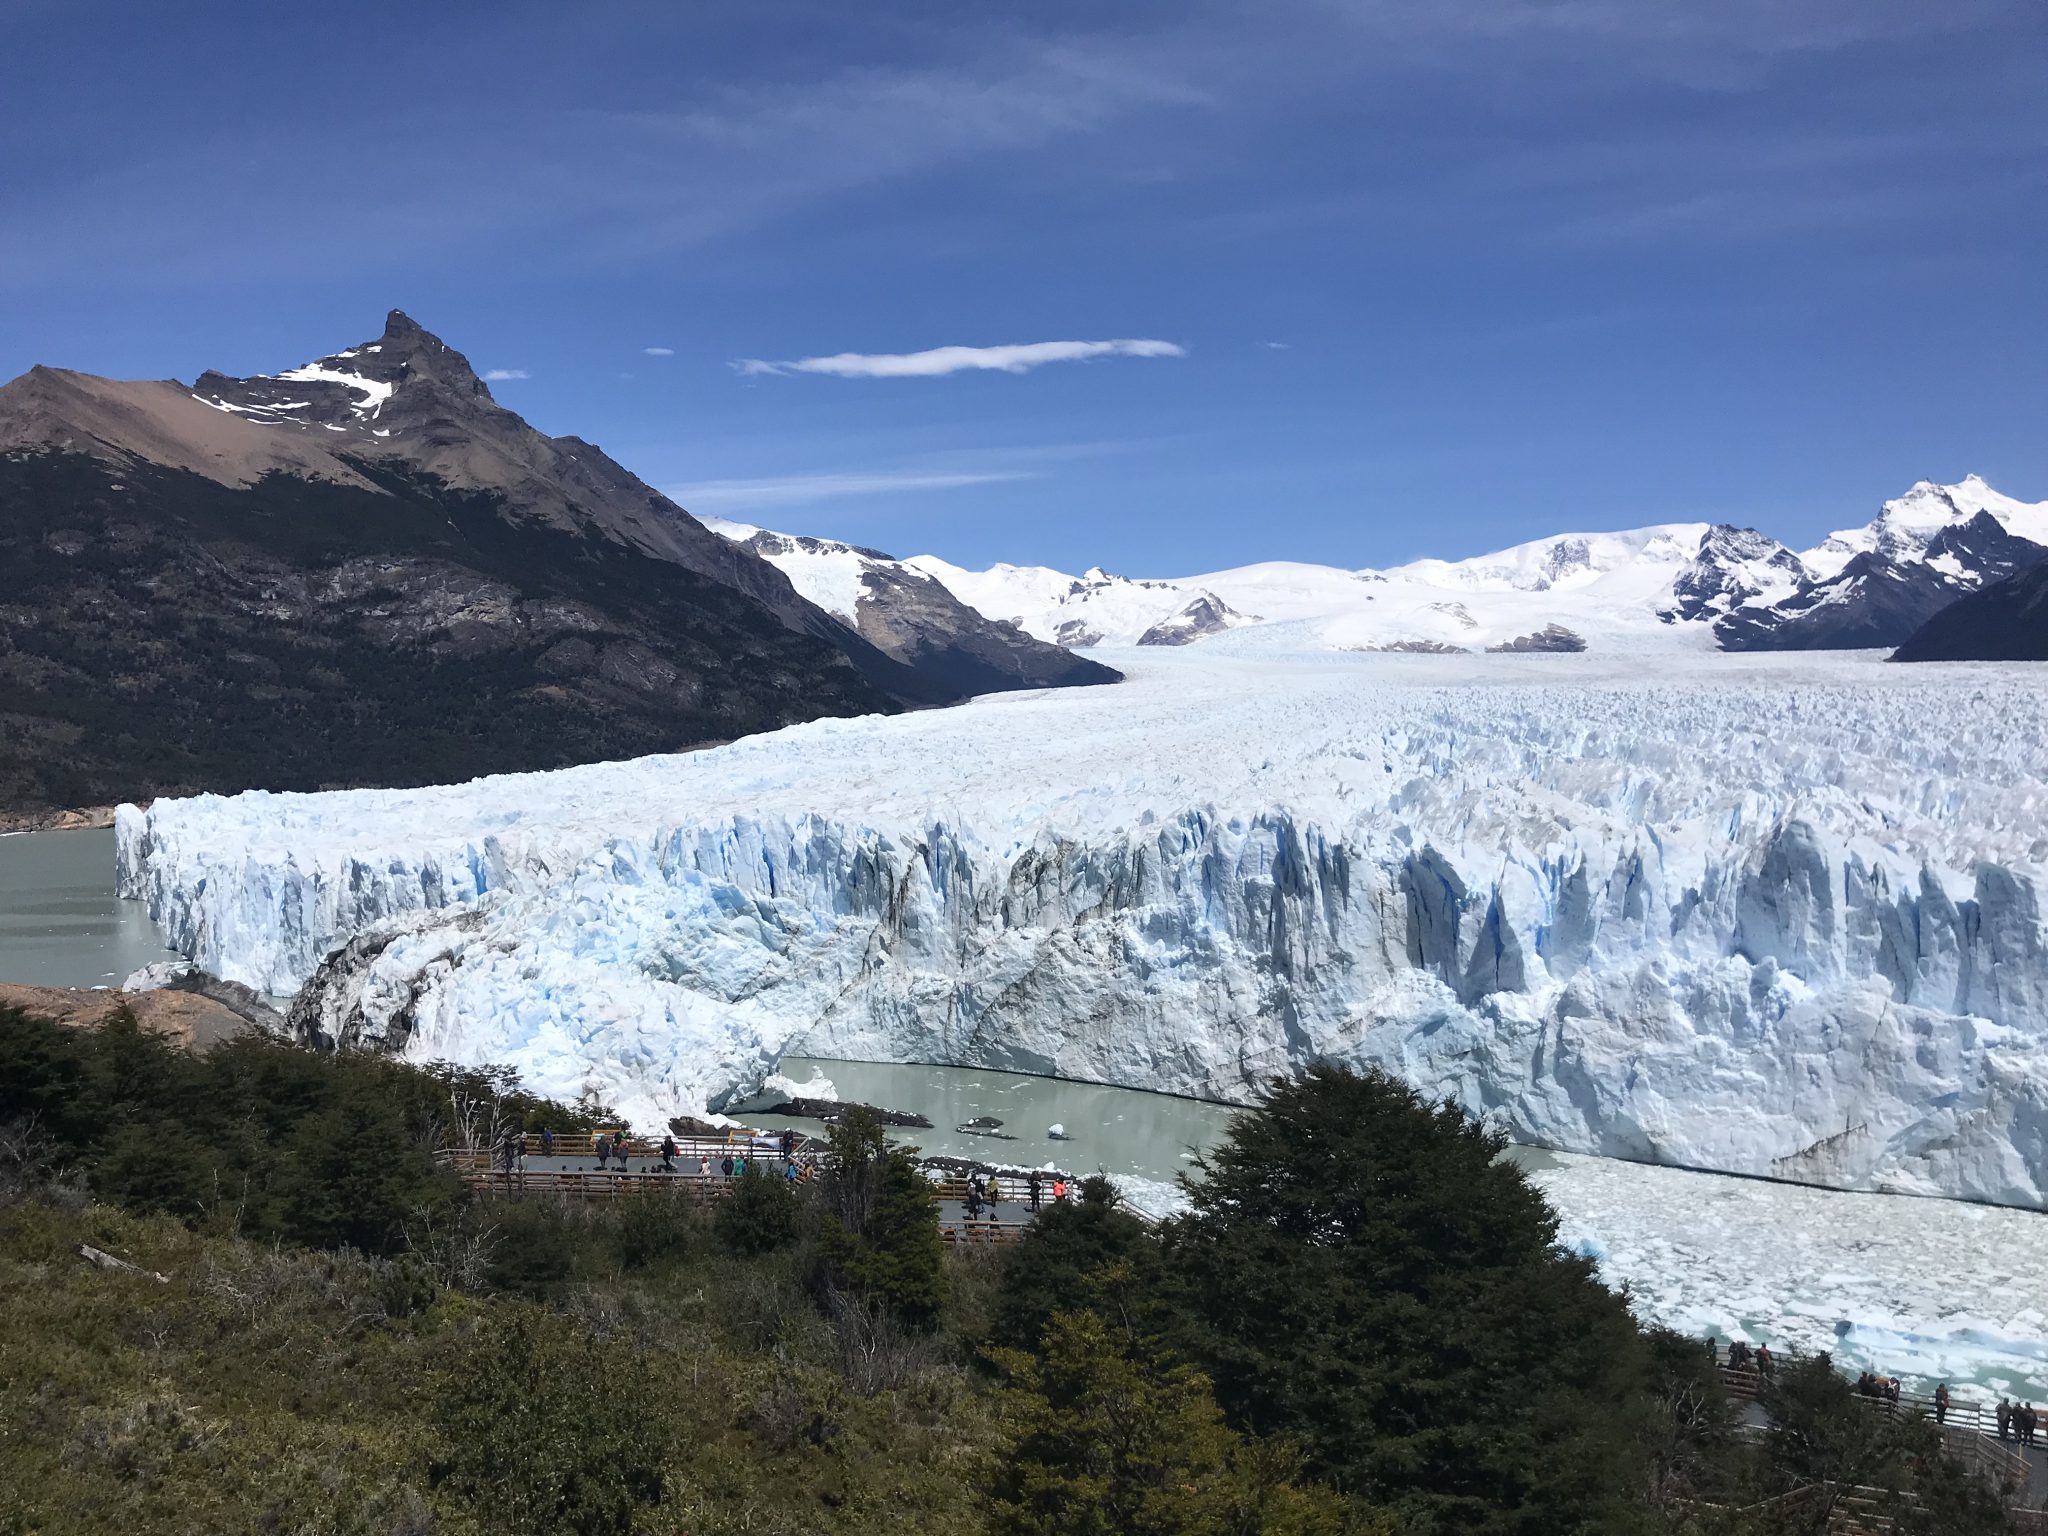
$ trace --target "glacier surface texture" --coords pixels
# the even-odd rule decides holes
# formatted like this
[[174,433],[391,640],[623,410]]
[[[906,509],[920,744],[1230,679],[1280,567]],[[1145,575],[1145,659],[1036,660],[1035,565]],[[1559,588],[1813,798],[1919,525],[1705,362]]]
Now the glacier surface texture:
[[1886,665],[1872,654],[1463,657],[1280,652],[1273,630],[1217,635],[1190,649],[1117,652],[1123,686],[992,696],[948,711],[807,724],[712,750],[429,789],[175,799],[118,814],[120,878],[177,948],[214,973],[298,999],[299,1015],[332,1037],[437,1058],[508,1063],[549,1093],[595,1087],[643,1122],[723,1103],[755,1086],[784,1053],[987,1066],[1241,1101],[1267,1076],[1316,1058],[1385,1065],[1533,1144],[1813,1183],[2039,1204],[2048,1185],[2048,963],[2038,897],[2048,846],[2048,669]]

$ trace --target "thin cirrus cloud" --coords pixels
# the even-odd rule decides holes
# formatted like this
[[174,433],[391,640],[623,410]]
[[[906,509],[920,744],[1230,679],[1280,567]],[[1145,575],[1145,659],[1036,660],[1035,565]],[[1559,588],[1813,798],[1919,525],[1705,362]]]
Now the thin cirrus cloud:
[[678,504],[700,513],[722,514],[810,504],[844,497],[952,489],[1035,477],[1028,471],[941,472],[937,471],[838,472],[765,478],[712,480],[668,486],[665,490]]
[[981,347],[945,346],[909,353],[884,354],[844,353],[793,360],[737,359],[732,366],[744,376],[817,374],[848,378],[938,377],[958,372],[979,370],[1023,373],[1047,364],[1108,357],[1177,358],[1186,356],[1186,349],[1176,343],[1154,339],[1116,339],[1112,340],[1056,341]]
[[530,378],[529,370],[517,368],[494,368],[486,371],[483,377],[488,382],[499,382],[525,380]]
[[645,355],[653,357],[669,357],[674,355],[674,348],[663,346],[646,346],[641,349]]

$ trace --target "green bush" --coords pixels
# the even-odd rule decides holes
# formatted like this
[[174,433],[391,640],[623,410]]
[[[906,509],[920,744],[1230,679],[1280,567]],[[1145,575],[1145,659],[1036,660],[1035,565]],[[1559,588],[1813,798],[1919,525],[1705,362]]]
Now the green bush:
[[612,1213],[613,1231],[621,1262],[628,1269],[640,1269],[688,1255],[697,1246],[701,1225],[693,1196],[679,1189],[648,1191],[617,1202]]
[[796,1238],[798,1211],[797,1193],[779,1170],[771,1170],[751,1161],[743,1174],[738,1177],[716,1207],[713,1229],[728,1251],[741,1255],[763,1254],[788,1246]]
[[998,1350],[992,1357],[1009,1378],[1002,1411],[1012,1441],[993,1478],[991,1527],[996,1536],[1224,1536],[1330,1536],[1367,1527],[1324,1490],[1297,1485],[1298,1457],[1284,1446],[1257,1446],[1226,1427],[1206,1377],[1189,1366],[1174,1363],[1089,1312],[1059,1313],[1047,1322],[1039,1354]]
[[591,1245],[588,1224],[576,1220],[561,1203],[538,1198],[489,1201],[472,1220],[487,1234],[487,1281],[493,1289],[536,1298],[547,1296],[577,1272],[579,1256]]
[[672,1418],[659,1410],[660,1388],[644,1359],[621,1342],[600,1340],[539,1308],[502,1304],[444,1373],[433,1404],[441,1444],[431,1474],[440,1493],[494,1536],[611,1536],[635,1530],[640,1512],[662,1502],[675,1439]]

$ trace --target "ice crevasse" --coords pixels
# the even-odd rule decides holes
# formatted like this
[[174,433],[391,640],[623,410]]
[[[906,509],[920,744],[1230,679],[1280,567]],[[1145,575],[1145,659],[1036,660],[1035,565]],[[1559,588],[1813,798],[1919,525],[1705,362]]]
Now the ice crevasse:
[[2048,945],[2037,900],[2048,835],[2048,673],[2036,668],[1890,668],[1872,657],[1659,656],[1653,669],[1599,657],[1288,656],[1217,647],[1119,658],[1126,684],[982,699],[950,711],[804,725],[705,751],[430,789],[174,799],[118,814],[120,877],[177,947],[210,971],[297,999],[298,1020],[332,1038],[438,1058],[509,1063],[545,1092],[598,1090],[650,1123],[754,1088],[785,1053],[991,1066],[1229,1100],[1310,1059],[1381,1064],[1542,1146],[1808,1182],[2040,1204],[2048,1187]]

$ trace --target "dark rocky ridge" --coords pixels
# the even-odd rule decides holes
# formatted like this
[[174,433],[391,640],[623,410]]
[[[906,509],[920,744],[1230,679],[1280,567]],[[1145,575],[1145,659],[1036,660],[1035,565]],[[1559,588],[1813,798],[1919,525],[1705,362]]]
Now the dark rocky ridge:
[[1900,647],[1891,659],[1904,662],[1980,660],[1989,661],[2048,661],[2048,561],[2038,561],[2027,569],[1959,599],[1932,617]]
[[496,403],[462,357],[394,311],[380,340],[311,365],[369,381],[202,378],[197,392],[172,382],[123,383],[39,367],[0,393],[0,812],[22,814],[171,793],[427,783],[679,749],[809,719],[947,702],[1004,682],[969,687],[891,657],[800,597],[774,566],[716,535],[584,441],[544,436]]
[[1731,650],[1785,650],[1874,648],[1899,645],[1945,608],[1982,586],[2029,568],[2048,555],[2048,548],[2012,534],[1989,512],[1981,512],[1966,522],[1939,530],[1922,551],[1901,559],[1873,549],[1854,555],[1839,572],[1823,581],[1804,581],[1792,594],[1770,608],[1744,608],[1716,620],[1715,633],[1723,648]]

